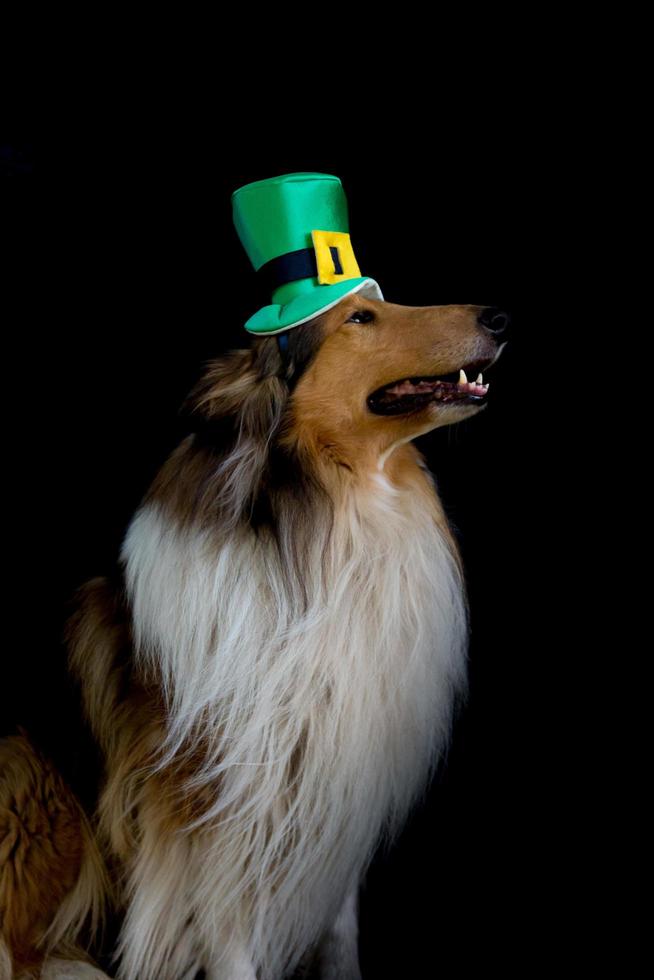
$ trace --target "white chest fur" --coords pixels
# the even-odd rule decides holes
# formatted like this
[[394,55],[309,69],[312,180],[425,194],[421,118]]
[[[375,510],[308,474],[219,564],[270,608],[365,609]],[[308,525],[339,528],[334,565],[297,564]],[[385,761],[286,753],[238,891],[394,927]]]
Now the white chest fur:
[[465,688],[467,629],[462,588],[455,562],[429,508],[391,486],[382,474],[378,492],[349,500],[338,513],[331,535],[318,523],[303,556],[303,587],[310,601],[300,618],[285,586],[276,550],[244,528],[218,547],[209,532],[181,531],[152,504],[136,513],[121,551],[131,603],[137,656],[163,675],[169,700],[168,760],[173,764],[175,749],[201,731],[207,755],[198,780],[221,788],[198,831],[208,843],[187,877],[185,902],[202,925],[205,946],[215,945],[221,924],[232,920],[260,954],[271,974],[299,955],[335,913],[347,890],[358,881],[382,835],[398,831],[448,739],[454,693]]

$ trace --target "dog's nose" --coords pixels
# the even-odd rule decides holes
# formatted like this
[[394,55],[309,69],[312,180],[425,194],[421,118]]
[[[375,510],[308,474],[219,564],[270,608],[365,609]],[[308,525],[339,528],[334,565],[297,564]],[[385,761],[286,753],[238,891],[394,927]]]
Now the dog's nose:
[[489,307],[482,310],[478,317],[478,322],[493,334],[496,335],[504,332],[510,322],[510,315],[496,307]]

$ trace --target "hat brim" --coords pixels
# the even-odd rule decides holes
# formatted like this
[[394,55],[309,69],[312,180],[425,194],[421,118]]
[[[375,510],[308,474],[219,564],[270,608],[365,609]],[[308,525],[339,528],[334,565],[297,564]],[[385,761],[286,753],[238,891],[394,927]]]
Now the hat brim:
[[334,306],[343,298],[353,292],[360,292],[372,299],[383,300],[383,295],[376,281],[368,277],[358,277],[327,285],[317,285],[315,290],[302,294],[285,304],[274,304],[266,306],[257,311],[244,325],[247,331],[258,334],[277,334],[293,328],[310,320]]

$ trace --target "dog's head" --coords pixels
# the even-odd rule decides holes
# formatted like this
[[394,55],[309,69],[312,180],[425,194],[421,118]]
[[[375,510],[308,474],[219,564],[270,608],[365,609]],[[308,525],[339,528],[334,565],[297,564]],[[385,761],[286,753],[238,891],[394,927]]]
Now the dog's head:
[[[501,352],[508,315],[492,307],[461,305],[410,307],[351,294],[332,308],[288,332],[288,349],[280,350],[277,335],[253,337],[252,347],[233,351],[208,362],[208,368],[181,408],[195,434],[192,443],[185,443],[191,482],[201,488],[201,498],[211,509],[220,485],[221,499],[230,499],[227,509],[235,522],[264,487],[283,486],[296,495],[312,473],[366,472],[380,468],[395,448],[434,428],[459,421],[481,411],[489,398],[486,374]],[[187,502],[199,494],[180,479],[175,456],[164,469],[155,489],[159,494],[173,493],[179,498],[179,513],[193,510]],[[310,500],[314,482],[303,498]]]
[[256,430],[270,442],[282,425],[296,437],[301,431],[314,446],[341,447],[345,456],[365,445],[381,452],[390,445],[405,442],[432,429],[468,418],[484,408],[489,398],[487,373],[505,346],[504,333],[510,317],[496,308],[473,305],[410,307],[364,297],[355,293],[311,320],[287,332],[287,350],[281,351],[276,335],[254,337],[251,349],[234,351],[209,363],[209,369],[188,398],[185,409],[209,425],[209,439],[223,439],[223,429]]
[[[489,397],[486,374],[501,352],[508,315],[495,308],[471,305],[411,307],[370,299],[353,294],[309,323],[289,331],[285,375],[292,397],[292,409],[296,425],[310,426],[330,443],[375,443],[381,451],[386,444],[404,442],[434,428],[456,422],[483,410]],[[274,336],[258,343],[277,343]]]

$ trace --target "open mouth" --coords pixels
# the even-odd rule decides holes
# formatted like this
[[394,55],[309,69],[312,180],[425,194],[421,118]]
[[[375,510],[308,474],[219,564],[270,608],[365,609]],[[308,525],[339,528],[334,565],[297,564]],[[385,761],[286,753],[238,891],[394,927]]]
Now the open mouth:
[[447,404],[481,404],[486,400],[489,384],[483,382],[483,370],[491,366],[493,360],[484,360],[470,363],[451,373],[437,376],[421,376],[394,381],[379,388],[369,395],[367,399],[368,406],[373,413],[383,415],[393,415],[417,411],[432,402]]

